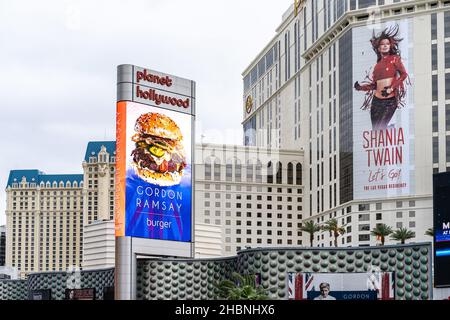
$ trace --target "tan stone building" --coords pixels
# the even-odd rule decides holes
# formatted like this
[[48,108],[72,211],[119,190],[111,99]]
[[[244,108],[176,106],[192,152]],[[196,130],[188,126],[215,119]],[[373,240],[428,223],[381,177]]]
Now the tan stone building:
[[303,151],[249,147],[229,145],[203,144],[196,145],[195,156],[196,163],[195,170],[195,214],[196,223],[210,224],[222,227],[222,249],[224,255],[233,255],[239,250],[248,247],[264,247],[298,245],[302,245],[301,232],[297,230],[302,226],[303,212],[303,181],[302,177]]
[[57,271],[81,267],[83,252],[83,226],[99,219],[112,219],[114,210],[113,198],[114,190],[115,142],[90,142],[87,147],[86,155],[83,164],[84,174],[76,175],[49,175],[37,170],[11,170],[6,188],[7,200],[6,215],[7,219],[6,258],[6,266],[16,268],[22,277],[31,272],[44,271]]

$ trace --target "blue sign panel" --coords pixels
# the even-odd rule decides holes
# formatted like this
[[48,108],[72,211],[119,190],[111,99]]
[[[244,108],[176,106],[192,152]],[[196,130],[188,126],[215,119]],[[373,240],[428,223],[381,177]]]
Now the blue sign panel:
[[376,291],[332,291],[326,296],[321,295],[321,291],[307,291],[307,299],[310,300],[377,300],[377,296],[378,292]]
[[119,189],[124,189],[124,193],[118,192],[119,197],[118,206],[124,205],[125,215],[118,225],[123,226],[123,231],[119,229],[121,234],[126,236],[152,239],[188,242],[192,241],[192,203],[193,199],[192,184],[192,115],[133,102],[119,103],[120,113],[126,114],[126,118],[121,120],[121,126],[127,128],[121,130],[118,172]]

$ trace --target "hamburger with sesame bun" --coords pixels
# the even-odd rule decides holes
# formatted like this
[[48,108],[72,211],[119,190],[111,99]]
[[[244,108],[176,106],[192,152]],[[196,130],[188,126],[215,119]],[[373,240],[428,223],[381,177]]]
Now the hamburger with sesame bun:
[[147,113],[141,115],[137,120],[135,126],[136,134],[131,137],[136,146],[131,155],[133,158],[133,166],[138,176],[144,180],[150,183],[162,186],[169,186],[179,184],[182,178],[183,170],[186,166],[186,158],[184,148],[182,143],[183,137],[181,132],[177,124],[172,119],[165,115],[157,113]]

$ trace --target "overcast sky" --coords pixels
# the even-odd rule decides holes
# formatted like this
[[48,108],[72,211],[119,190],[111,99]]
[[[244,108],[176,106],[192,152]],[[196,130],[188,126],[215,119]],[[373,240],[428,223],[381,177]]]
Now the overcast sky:
[[[81,163],[89,140],[115,140],[116,65],[126,63],[133,64],[191,79],[197,82],[197,133],[205,135],[203,142],[230,143],[242,143],[242,72],[273,37],[283,14],[294,0],[176,0],[164,1],[150,0],[46,1],[0,0],[0,101],[1,105],[0,128],[0,144],[2,152],[0,159],[0,184],[4,191],[10,169],[39,169],[49,174],[66,173],[82,173]],[[5,223],[6,194],[3,190],[0,194],[0,225]]]

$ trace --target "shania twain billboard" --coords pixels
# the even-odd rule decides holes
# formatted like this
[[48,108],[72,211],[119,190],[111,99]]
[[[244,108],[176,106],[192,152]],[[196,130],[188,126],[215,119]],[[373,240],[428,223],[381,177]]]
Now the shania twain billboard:
[[354,198],[361,199],[408,195],[414,192],[414,109],[412,75],[413,52],[410,48],[410,38],[412,38],[412,21],[408,19],[390,22],[372,27],[368,26],[357,27],[353,31],[353,77],[354,81],[353,100],[353,116]]

